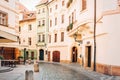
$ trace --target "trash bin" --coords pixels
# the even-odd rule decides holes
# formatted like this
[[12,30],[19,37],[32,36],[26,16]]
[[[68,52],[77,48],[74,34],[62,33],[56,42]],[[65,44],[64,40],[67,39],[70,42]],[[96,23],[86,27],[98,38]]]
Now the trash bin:
[[36,63],[34,65],[34,72],[39,72],[39,65],[40,64]]

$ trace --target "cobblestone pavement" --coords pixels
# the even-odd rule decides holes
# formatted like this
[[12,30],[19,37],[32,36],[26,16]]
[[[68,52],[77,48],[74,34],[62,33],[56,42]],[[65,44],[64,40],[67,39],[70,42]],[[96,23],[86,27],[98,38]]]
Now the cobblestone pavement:
[[[34,80],[120,80],[120,76],[110,76],[102,74],[88,70],[86,70],[79,65],[80,64],[75,63],[69,64],[57,63],[41,62],[40,61],[39,67],[40,71],[38,72],[34,72]],[[15,68],[14,69],[13,71],[2,73],[0,73],[0,80],[25,80],[25,71],[28,70],[32,70],[34,69],[33,64],[29,65],[27,64],[25,65],[19,65]]]

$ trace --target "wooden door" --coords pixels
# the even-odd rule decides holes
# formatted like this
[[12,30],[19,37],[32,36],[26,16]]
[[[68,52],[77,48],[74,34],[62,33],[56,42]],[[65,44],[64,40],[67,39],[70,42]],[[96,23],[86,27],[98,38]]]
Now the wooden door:
[[48,61],[50,61],[50,50],[48,53]]
[[58,51],[54,51],[53,54],[53,62],[60,62],[60,52]]

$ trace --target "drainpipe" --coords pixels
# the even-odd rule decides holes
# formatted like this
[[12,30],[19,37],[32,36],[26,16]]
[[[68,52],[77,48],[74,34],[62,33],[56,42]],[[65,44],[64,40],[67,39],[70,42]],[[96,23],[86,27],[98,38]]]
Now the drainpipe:
[[96,0],[94,0],[94,71],[96,71]]

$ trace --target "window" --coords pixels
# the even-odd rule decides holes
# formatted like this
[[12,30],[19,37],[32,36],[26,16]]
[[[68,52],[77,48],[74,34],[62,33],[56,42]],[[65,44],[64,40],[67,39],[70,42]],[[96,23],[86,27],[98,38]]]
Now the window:
[[28,28],[29,31],[32,30],[32,25],[30,24],[29,23]]
[[44,7],[42,12],[44,13],[45,12],[45,8]]
[[19,26],[19,32],[21,32],[21,26]]
[[52,8],[50,8],[50,14],[52,12]]
[[61,22],[64,23],[64,15],[60,16],[62,17]]
[[51,43],[51,35],[49,35],[49,43]]
[[71,22],[71,16],[69,16],[69,25]]
[[57,34],[55,34],[54,42],[57,42]]
[[21,44],[21,39],[19,37],[19,44]]
[[57,3],[55,6],[55,9],[59,8],[58,7]]
[[62,6],[66,5],[65,4],[63,0],[62,2]]
[[41,26],[41,21],[39,21],[38,24],[38,26]]
[[42,42],[46,41],[45,40],[45,35],[43,33],[42,38]]
[[86,8],[86,0],[82,0],[82,10],[85,10]]
[[40,10],[39,9],[38,14],[40,14]]
[[10,1],[8,0],[4,0],[8,2]]
[[61,32],[61,42],[65,41],[64,40],[64,32]]
[[52,27],[52,20],[50,20],[50,27]]
[[38,35],[38,42],[41,42],[41,35]]
[[8,14],[0,11],[0,25],[7,26],[8,26]]
[[57,18],[55,18],[55,25],[57,25]]
[[42,26],[46,25],[45,24],[45,20],[42,21]]
[[29,36],[28,40],[28,44],[31,45],[31,38]]
[[72,12],[72,22],[74,22],[74,12]]

